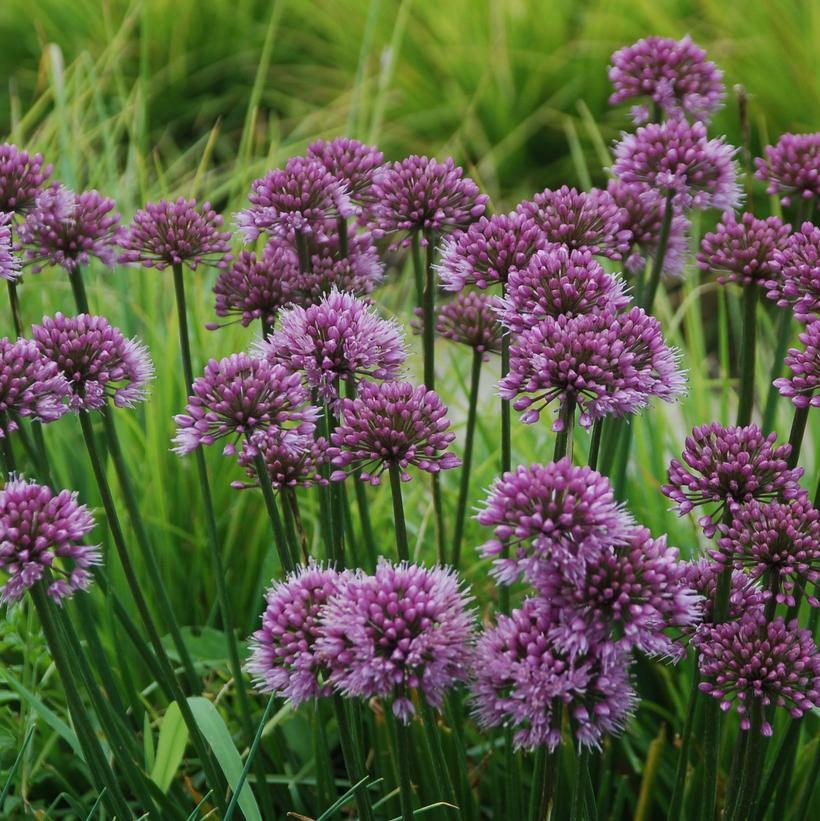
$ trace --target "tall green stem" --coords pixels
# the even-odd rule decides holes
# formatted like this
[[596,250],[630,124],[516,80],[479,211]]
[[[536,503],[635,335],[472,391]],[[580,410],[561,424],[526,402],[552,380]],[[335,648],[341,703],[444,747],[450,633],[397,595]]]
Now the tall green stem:
[[15,281],[7,280],[7,288],[15,335],[18,338],[23,336],[23,324],[19,296],[17,292],[17,284]]
[[[512,464],[511,429],[511,401],[502,398],[500,402],[501,426],[501,475],[511,470]],[[502,380],[509,372],[510,368],[510,351],[511,337],[509,332],[505,332],[502,337],[501,344],[501,376]],[[506,586],[502,586],[499,591],[499,608],[502,613],[509,614],[510,610],[510,589]],[[505,560],[509,558],[509,545],[506,541],[502,544],[501,559]]]
[[409,727],[401,720],[395,721],[397,762],[400,792],[400,801],[402,821],[413,821],[413,794],[411,776],[410,734]]
[[745,284],[743,290],[743,322],[741,348],[740,377],[740,393],[737,420],[737,425],[743,427],[751,423],[754,400],[754,393],[757,331],[756,312],[759,291],[759,287],[756,283]]
[[[361,470],[356,470],[352,476],[362,534],[365,545],[365,550],[370,571],[375,568],[377,561],[377,550],[372,526],[365,483],[361,482]],[[351,376],[345,383],[346,397],[351,400],[355,399],[357,392],[355,378]]]
[[409,549],[401,487],[401,470],[397,464],[391,463],[389,467],[389,473],[393,508],[397,550],[397,554],[400,561],[409,561]]
[[[356,740],[349,721],[346,701],[336,692],[333,696],[333,702],[343,759],[351,785],[359,784],[367,774],[363,761],[363,755],[360,746],[356,744]],[[373,821],[374,817],[367,785],[363,784],[354,792],[360,821]]]
[[553,461],[558,461],[566,456],[572,461],[573,449],[573,438],[576,404],[575,399],[568,397],[565,400],[560,412],[560,416],[561,430],[557,431],[555,443]]
[[668,246],[669,239],[674,212],[673,199],[673,192],[667,192],[663,219],[652,269],[650,276],[642,295],[642,306],[647,314],[651,314],[658,289]]
[[425,732],[427,737],[434,766],[434,770],[443,799],[454,806],[458,805],[453,779],[444,751],[435,711],[422,695],[420,699],[421,714]]
[[416,304],[418,308],[422,308],[424,300],[424,272],[421,254],[420,236],[418,231],[412,233],[411,242],[411,253],[415,287],[416,293]]
[[90,310],[87,295],[84,284],[81,268],[78,266],[73,269],[68,269],[68,274],[76,306],[80,313],[90,314]]
[[602,418],[595,421],[593,425],[588,458],[588,465],[591,469],[596,470],[598,463],[604,420]]
[[[282,522],[266,465],[262,454],[258,449],[254,449],[254,465],[273,532],[275,545],[283,572],[288,575],[295,569],[288,546],[288,542]],[[249,438],[248,446],[253,447]]]
[[761,728],[764,717],[763,713],[764,709],[759,698],[753,698],[751,708],[751,725],[747,731],[748,735],[743,763],[740,769],[741,777],[736,801],[734,807],[727,814],[727,821],[747,821],[756,800],[762,755],[764,751],[764,738],[761,732]]
[[791,333],[792,323],[792,314],[790,310],[781,309],[778,316],[776,339],[773,359],[769,376],[768,392],[762,422],[763,433],[767,435],[772,431],[779,392],[773,383],[782,373],[785,358]]
[[700,678],[696,660],[693,674],[692,683],[687,704],[683,728],[681,732],[679,753],[675,771],[674,783],[667,816],[667,821],[678,821],[681,813],[683,802],[695,714],[697,709]]
[[481,352],[473,350],[473,358],[470,387],[468,412],[466,425],[465,442],[462,462],[460,488],[455,523],[451,561],[452,567],[458,567],[460,557],[469,491],[473,449],[477,412],[477,405],[483,356]]
[[791,449],[787,462],[789,468],[794,468],[797,464],[808,419],[810,406],[796,408],[790,433],[789,442]]
[[9,430],[9,421],[6,412],[0,412],[0,426],[5,433],[0,439],[0,455],[4,472],[7,478],[12,474],[16,472],[16,462],[13,447]]

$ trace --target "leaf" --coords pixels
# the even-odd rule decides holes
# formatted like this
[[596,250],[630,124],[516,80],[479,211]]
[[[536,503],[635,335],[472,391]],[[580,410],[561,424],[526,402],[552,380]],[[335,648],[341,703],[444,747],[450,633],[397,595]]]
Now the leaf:
[[173,701],[167,709],[161,723],[155,761],[150,774],[150,778],[163,792],[167,792],[182,759],[188,740],[188,732],[181,715],[178,705]]
[[[183,627],[180,631],[184,643],[195,663],[210,667],[226,662],[229,656],[227,638],[224,632],[209,627],[205,627],[195,630],[189,627]],[[164,648],[171,659],[176,662],[180,661],[178,652],[170,636],[165,636],[162,640]]]
[[[242,761],[223,719],[212,702],[202,697],[189,697],[188,702],[198,726],[214,753],[231,789],[235,789],[240,779],[243,768]],[[255,798],[247,781],[240,791],[238,803],[247,821],[263,821]]]
[[35,727],[32,726],[27,733],[23,743],[20,748],[9,773],[5,784],[0,795],[0,812],[2,812],[3,806],[6,798],[14,781],[18,768],[22,762],[25,751],[34,733]]
[[146,711],[143,715],[143,735],[145,766],[145,771],[151,771],[154,766],[156,758],[156,752],[154,744],[153,735],[150,720]]

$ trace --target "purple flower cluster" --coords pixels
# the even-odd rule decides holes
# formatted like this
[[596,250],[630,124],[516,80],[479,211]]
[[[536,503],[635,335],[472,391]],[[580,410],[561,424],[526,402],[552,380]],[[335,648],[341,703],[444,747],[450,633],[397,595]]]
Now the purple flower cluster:
[[321,163],[323,167],[339,181],[345,185],[350,196],[355,202],[368,202],[371,198],[370,190],[375,175],[384,163],[384,154],[377,148],[346,137],[340,137],[331,141],[317,140],[308,146],[307,156]]
[[777,277],[767,283],[769,289],[767,296],[782,307],[793,307],[794,313],[800,321],[807,323],[820,318],[820,228],[806,221],[797,232],[791,235],[785,247],[774,252],[772,266],[777,273]]
[[440,336],[465,345],[484,355],[485,361],[490,353],[500,353],[503,331],[497,312],[501,304],[500,298],[486,294],[466,291],[458,294],[454,300],[439,307],[437,311],[436,331]]
[[184,413],[176,416],[177,432],[174,440],[176,453],[183,456],[201,445],[210,445],[225,437],[234,437],[225,447],[224,454],[235,454],[235,440],[251,436],[257,431],[264,430],[272,427],[304,434],[313,433],[319,410],[309,405],[309,394],[302,384],[300,375],[263,359],[239,353],[218,361],[213,359],[208,362],[203,375],[195,380]]
[[11,227],[10,226],[12,215],[0,212],[0,278],[12,282],[16,281],[20,275],[20,260],[13,254]]
[[357,399],[341,399],[341,422],[331,435],[332,447],[328,454],[332,463],[337,469],[330,477],[334,480],[343,480],[349,468],[363,471],[360,478],[378,486],[382,472],[394,464],[400,469],[403,482],[411,480],[406,468],[410,465],[431,473],[460,466],[460,460],[447,449],[456,436],[449,429],[446,407],[434,391],[404,382],[363,382]]
[[265,464],[272,488],[277,491],[283,488],[291,488],[299,486],[325,485],[327,481],[322,476],[319,469],[328,462],[328,445],[324,438],[274,427],[257,431],[251,435],[250,440],[243,443],[238,455],[238,461],[251,479],[251,483],[234,482],[233,487],[240,489],[259,486],[255,465],[255,456],[260,453]]
[[[684,567],[684,583],[701,597],[701,623],[695,632],[696,640],[712,623],[713,607],[716,596],[718,578],[722,571],[722,565],[705,558],[689,562]],[[742,571],[732,571],[730,581],[729,604],[727,621],[735,621],[747,613],[763,613],[764,599],[762,591],[754,585],[750,578]]]
[[51,175],[53,168],[50,164],[44,164],[43,157],[39,154],[30,155],[27,151],[18,149],[15,145],[5,143],[0,146],[0,213],[23,214],[33,205],[45,182]]
[[[695,44],[688,35],[679,41],[656,36],[648,37],[613,53],[609,76],[615,90],[608,100],[613,106],[632,99],[647,98],[669,117],[687,115],[697,120],[708,122],[722,105],[725,95],[722,73],[713,62],[706,59],[706,52]],[[646,122],[651,115],[646,106],[640,105],[632,109],[633,120],[638,123]]]
[[12,478],[0,491],[0,569],[9,577],[0,590],[0,602],[18,602],[28,589],[41,580],[48,570],[52,579],[48,585],[48,594],[58,603],[89,586],[91,579],[89,567],[102,562],[98,547],[84,543],[85,537],[93,528],[95,522],[86,507],[77,503],[77,495],[66,490],[55,494],[49,487]]
[[[397,234],[418,234],[421,244],[427,244],[429,235],[440,235],[449,231],[465,228],[483,214],[488,197],[479,193],[479,187],[470,179],[463,176],[463,171],[449,156],[443,163],[423,156],[412,155],[402,160],[385,165],[375,174],[371,190],[373,202],[370,211],[376,237]],[[406,236],[392,247],[410,245],[410,236]]]
[[32,326],[32,336],[43,358],[54,363],[66,379],[70,389],[69,404],[73,411],[93,411],[103,409],[107,399],[111,399],[117,407],[130,407],[146,398],[147,388],[154,375],[153,367],[147,349],[137,339],[127,339],[120,330],[110,325],[104,317],[85,314],[69,317],[58,312],[54,317],[43,317],[42,324]]
[[782,395],[790,398],[795,406],[802,408],[809,407],[820,407],[820,318],[809,324],[799,337],[804,346],[804,350],[790,348],[784,361],[791,371],[791,376],[775,379],[774,384]]
[[120,260],[126,263],[137,263],[162,270],[170,266],[185,264],[194,269],[203,263],[225,268],[229,251],[230,234],[221,231],[223,220],[206,201],[199,208],[195,200],[180,198],[174,202],[163,200],[158,203],[149,203],[135,214],[132,222],[119,241],[123,251]]
[[793,196],[805,202],[820,198],[820,132],[805,134],[783,134],[775,145],[765,147],[765,158],[755,158],[756,177],[768,183],[767,193],[782,195],[781,201],[784,206],[790,205]]

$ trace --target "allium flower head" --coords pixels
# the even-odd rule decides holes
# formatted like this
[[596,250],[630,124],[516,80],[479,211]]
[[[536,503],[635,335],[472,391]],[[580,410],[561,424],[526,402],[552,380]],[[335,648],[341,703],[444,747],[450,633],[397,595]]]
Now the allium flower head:
[[493,285],[506,283],[511,272],[526,266],[533,253],[547,243],[535,221],[518,212],[507,214],[496,214],[488,218],[483,216],[463,231],[445,239],[442,244],[441,260],[437,270],[444,288],[451,291],[460,291],[467,285],[474,285],[483,290]]
[[251,654],[247,667],[259,691],[275,693],[287,699],[295,706],[315,697],[330,695],[330,687],[326,680],[328,667],[317,654],[317,643],[321,630],[321,611],[331,597],[337,594],[346,577],[335,570],[311,563],[294,571],[282,581],[275,581],[265,594],[266,606],[262,616],[262,627],[253,634],[250,644]]
[[32,336],[42,356],[55,364],[65,377],[70,387],[69,405],[73,411],[90,411],[102,409],[109,398],[119,407],[130,407],[146,398],[148,385],[155,374],[148,351],[137,339],[126,339],[120,330],[110,325],[105,317],[85,314],[69,317],[59,313],[51,317],[44,317],[41,325],[32,325]]
[[309,394],[302,384],[300,376],[279,365],[239,352],[220,360],[210,359],[202,376],[195,379],[185,412],[176,416],[177,431],[174,450],[180,455],[187,454],[200,445],[212,445],[220,438],[231,437],[235,440],[225,446],[224,453],[232,455],[235,451],[235,441],[271,427],[307,434],[313,433],[319,410],[309,405]]
[[320,162],[324,168],[338,180],[344,183],[352,199],[359,202],[368,200],[374,175],[384,163],[384,154],[377,148],[346,137],[340,137],[331,141],[317,140],[308,146],[307,156]]
[[546,562],[539,567],[535,581],[539,593],[556,611],[556,622],[548,634],[557,644],[572,655],[614,649],[629,651],[636,648],[649,655],[679,659],[684,650],[672,640],[669,630],[692,629],[700,619],[700,596],[685,583],[686,564],[680,560],[678,549],[667,545],[665,536],[653,540],[649,531],[640,527],[632,530],[625,544],[599,551],[586,561],[583,575],[578,579],[563,572],[559,565]]
[[767,296],[783,308],[793,306],[794,313],[801,322],[808,323],[820,318],[820,228],[809,222],[804,222],[800,230],[792,234],[784,248],[776,250],[773,255],[772,267],[777,273],[777,277],[767,283],[769,289]]
[[253,181],[249,197],[250,207],[236,214],[237,227],[247,242],[254,242],[263,232],[291,240],[297,232],[306,236],[322,229],[328,220],[352,217],[357,211],[350,198],[346,183],[342,182],[318,160],[310,157],[295,156],[288,160],[284,168],[271,171],[264,177]]
[[[636,413],[648,405],[653,396],[672,402],[685,392],[685,379],[679,368],[679,353],[666,345],[658,321],[638,307],[623,314],[615,314],[609,311],[572,317],[563,315],[556,318],[548,317],[519,336],[511,347],[510,373],[499,382],[501,397],[513,401],[513,408],[522,412],[522,422],[537,423],[542,411],[556,399],[562,408],[567,401],[573,401],[580,411],[579,424],[589,428],[595,420],[609,415],[620,416]],[[559,413],[552,430],[560,430],[563,422]]]
[[221,317],[237,315],[242,325],[246,327],[259,318],[272,326],[280,308],[289,303],[299,274],[298,257],[287,244],[272,239],[266,246],[260,258],[255,252],[242,251],[230,267],[220,272],[214,288],[217,315]]
[[463,589],[455,570],[438,567],[429,569],[405,563],[394,565],[382,559],[372,577],[359,572],[345,581],[338,593],[329,599],[322,616],[321,634],[316,645],[320,656],[330,669],[329,683],[347,695],[368,698],[379,697],[391,700],[394,714],[407,723],[416,710],[411,699],[413,690],[418,690],[433,707],[439,707],[446,692],[458,682],[466,680],[470,672],[474,618],[470,608],[471,599]]
[[791,204],[792,196],[804,201],[820,198],[820,132],[806,134],[783,134],[774,146],[767,146],[765,150],[766,158],[755,158],[756,171],[754,176],[768,183],[767,192],[771,194],[782,194],[781,203],[786,206]]
[[28,417],[44,422],[51,422],[61,417],[68,409],[66,402],[70,389],[64,377],[55,363],[44,358],[34,341],[23,339],[12,341],[3,336],[0,340],[0,439],[17,429],[17,423],[13,420],[15,416]]
[[535,253],[526,267],[511,272],[508,281],[501,316],[503,323],[516,334],[521,334],[547,317],[572,316],[618,311],[628,305],[630,298],[625,292],[624,283],[604,270],[588,250],[572,250],[563,245],[552,245]]
[[320,467],[328,462],[328,444],[324,438],[277,428],[271,428],[258,431],[251,436],[251,441],[243,443],[238,456],[239,464],[245,468],[252,483],[233,482],[233,487],[240,489],[258,486],[258,478],[255,467],[255,456],[257,452],[262,454],[273,489],[277,491],[284,487],[308,487],[314,485],[324,485],[328,483],[320,474]]
[[485,354],[485,362],[490,353],[500,353],[503,330],[497,314],[501,304],[499,298],[481,293],[465,291],[457,295],[455,299],[438,307],[437,314],[436,331],[440,336],[473,348],[476,352]]
[[533,200],[520,203],[517,210],[536,224],[547,242],[566,245],[570,250],[584,250],[614,259],[621,259],[629,249],[631,240],[630,232],[624,226],[621,210],[607,191],[594,188],[587,192],[580,192],[573,188],[563,186],[556,190],[547,189],[534,196]]
[[[403,160],[385,165],[375,176],[371,190],[373,201],[371,213],[375,237],[400,233],[418,233],[421,244],[427,244],[426,234],[439,235],[453,230],[465,228],[483,214],[488,197],[479,193],[479,188],[471,179],[463,176],[463,170],[449,157],[442,162],[422,156],[412,155]],[[408,235],[391,247],[408,246],[411,240]]]
[[120,243],[124,251],[120,258],[121,262],[136,263],[163,270],[169,266],[186,264],[193,270],[201,264],[213,265],[222,268],[228,264],[230,233],[222,232],[223,218],[212,209],[210,203],[204,202],[199,208],[195,200],[187,200],[181,197],[174,202],[162,200],[158,203],[149,203],[134,215],[133,221],[124,234]]
[[64,490],[55,494],[49,487],[13,478],[0,490],[0,570],[9,577],[0,589],[0,602],[18,602],[27,590],[39,581],[48,568],[53,578],[46,591],[58,603],[89,586],[91,578],[88,568],[101,562],[101,555],[97,547],[84,543],[85,537],[93,528],[95,522],[86,507],[77,503],[77,494]]
[[380,483],[381,474],[392,465],[398,465],[403,481],[409,481],[410,475],[406,472],[409,465],[431,473],[460,466],[460,460],[447,449],[456,436],[450,431],[446,407],[434,391],[404,382],[387,382],[379,384],[363,382],[356,400],[343,399],[341,403],[341,423],[331,435],[332,447],[329,452],[332,464],[339,469],[330,478],[336,480],[344,479],[347,468],[361,469],[361,478],[375,485]]
[[[769,623],[762,614],[748,614],[740,620],[713,626],[698,642],[700,673],[705,680],[699,686],[701,691],[719,700],[722,711],[728,711],[734,705],[741,718],[740,728],[750,730],[752,709],[757,698],[760,710],[772,705],[783,707],[796,719],[813,708],[820,707],[820,657],[810,630],[799,630],[796,620],[788,624],[780,617]],[[764,718],[761,728],[762,735],[772,736],[772,725]]]
[[[641,183],[626,183],[620,179],[611,179],[606,188],[621,211],[623,227],[631,232],[632,252],[625,260],[625,268],[634,273],[641,271],[645,266],[648,259],[654,260],[657,253],[665,209],[664,197],[660,192]],[[677,208],[673,215],[661,273],[672,279],[679,279],[683,274],[688,248],[687,235],[689,224],[685,216]]]
[[318,392],[323,399],[335,404],[339,398],[338,384],[350,380],[391,380],[398,376],[406,358],[405,344],[401,329],[395,321],[382,319],[368,303],[351,295],[334,289],[318,303],[307,307],[293,306],[280,313],[278,330],[259,346],[259,354],[273,363],[283,365],[290,371],[302,375],[309,389]]
[[[712,623],[713,607],[716,596],[718,577],[723,569],[722,565],[707,558],[686,562],[684,573],[684,583],[701,597],[701,621],[696,630],[696,636],[702,635]],[[763,593],[743,571],[733,571],[731,575],[728,614],[727,621],[739,620],[745,613],[763,613],[764,603]]]
[[[714,63],[706,59],[706,52],[695,44],[687,34],[681,41],[657,36],[647,37],[617,51],[612,56],[612,64],[609,69],[609,78],[615,89],[608,102],[614,106],[628,100],[647,98],[669,116],[684,115],[707,123],[722,105],[725,95],[722,73]],[[632,111],[635,123],[647,122],[650,113],[645,106],[637,106]]]
[[10,226],[12,215],[0,212],[0,278],[12,282],[16,281],[19,277],[21,273],[20,268],[20,261],[13,253],[11,230]]
[[[530,581],[537,579],[542,561],[556,562],[583,575],[585,562],[616,545],[625,544],[631,532],[632,518],[616,501],[608,479],[587,467],[574,466],[567,457],[545,465],[520,466],[497,479],[477,516],[479,523],[493,529],[494,537],[479,548],[484,557],[494,557],[495,574],[501,583],[510,584],[522,575]],[[505,544],[511,547],[511,558],[498,558]]]
[[60,266],[70,271],[89,264],[91,257],[97,257],[105,266],[112,267],[116,264],[118,254],[116,244],[121,236],[120,217],[114,210],[115,202],[92,190],[76,195],[64,187],[54,184],[40,193],[19,229],[19,240],[24,249],[25,257],[35,274],[46,265]]
[[15,214],[24,214],[33,204],[43,185],[54,169],[50,164],[45,165],[40,154],[33,155],[8,143],[0,144],[0,211]]
[[699,122],[690,124],[681,118],[641,127],[633,134],[624,134],[615,147],[615,162],[612,170],[625,184],[645,183],[665,194],[672,194],[674,204],[680,208],[732,210],[738,206],[741,196],[735,160],[736,149],[725,143],[723,138],[708,139],[705,126]]
[[791,371],[791,376],[774,379],[774,384],[782,395],[790,398],[796,407],[820,407],[820,318],[810,323],[799,337],[804,346],[803,350],[790,348],[784,361]]
[[[767,590],[774,589],[777,603],[795,606],[794,589],[806,590],[820,582],[820,514],[803,494],[788,504],[775,501],[763,504],[755,500],[735,511],[730,525],[721,525],[717,549],[712,554],[715,561],[745,570],[751,579],[759,580]],[[820,602],[814,594],[807,598],[814,607],[820,606]]]
[[789,445],[776,446],[776,433],[765,436],[755,424],[744,427],[724,427],[716,422],[695,428],[686,440],[681,461],[673,459],[668,470],[669,483],[661,487],[662,492],[675,502],[675,508],[680,516],[686,515],[698,506],[708,506],[709,512],[704,514],[698,521],[707,537],[711,538],[717,530],[717,524],[726,509],[732,510],[737,505],[745,505],[756,499],[761,501],[794,499],[800,492],[798,481],[803,472],[801,468],[789,469],[787,462],[791,449]]
[[772,263],[776,250],[784,248],[789,238],[790,226],[785,224],[776,216],[758,220],[752,213],[745,212],[739,221],[731,212],[725,212],[715,231],[708,233],[703,237],[697,259],[700,269],[717,272],[720,283],[734,282],[741,284],[767,284],[775,275]]
[[471,685],[474,713],[479,725],[483,728],[509,726],[515,729],[514,742],[517,748],[534,749],[543,745],[555,750],[561,741],[560,708],[566,706],[575,724],[575,739],[581,746],[599,748],[604,735],[621,732],[639,701],[630,681],[627,655],[619,653],[590,654],[573,658],[549,638],[554,613],[542,599],[528,599],[509,616],[499,615],[497,626],[486,631],[479,639],[475,654],[475,677]]

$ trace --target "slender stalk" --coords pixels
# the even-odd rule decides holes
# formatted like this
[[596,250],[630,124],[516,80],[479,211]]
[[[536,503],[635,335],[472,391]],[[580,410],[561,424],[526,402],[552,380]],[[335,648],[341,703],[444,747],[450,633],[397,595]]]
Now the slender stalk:
[[[282,487],[279,492],[282,502],[285,531],[292,561],[294,566],[300,565],[300,561],[306,565],[310,561],[307,538],[303,528],[298,507],[298,502],[293,487]],[[297,535],[297,522],[299,531]]]
[[575,415],[576,403],[574,398],[566,398],[560,412],[561,429],[557,432],[556,436],[553,460],[557,462],[562,458],[567,457],[572,461],[573,449],[573,435]]
[[759,287],[756,283],[745,284],[743,290],[743,321],[741,347],[740,380],[740,393],[737,420],[737,426],[745,426],[751,423],[754,400],[754,391],[757,329],[756,315]]
[[411,780],[411,761],[410,748],[411,742],[409,728],[403,721],[397,720],[395,725],[397,764],[400,792],[400,801],[402,821],[413,821],[413,792]]
[[650,277],[642,294],[642,306],[647,314],[651,314],[659,285],[668,245],[674,212],[673,201],[673,192],[667,192],[664,214],[656,252]]
[[594,423],[592,431],[588,459],[588,466],[593,470],[597,469],[599,455],[603,428],[603,417]]
[[[254,465],[273,532],[275,545],[283,572],[289,575],[294,569],[294,564],[288,548],[288,543],[276,500],[262,453],[257,448],[254,453]],[[248,438],[248,446],[252,447],[250,440]]]
[[349,252],[348,245],[348,226],[346,217],[337,217],[337,230],[339,241],[339,256],[344,259],[348,257]]
[[81,269],[78,265],[75,269],[68,269],[68,274],[76,306],[80,313],[90,314],[89,304],[83,278]]
[[700,678],[696,662],[682,731],[680,747],[675,772],[673,791],[670,799],[669,810],[667,816],[667,821],[678,821],[682,809],[691,744],[694,721],[697,708]]
[[528,821],[542,821],[541,816],[539,815],[543,790],[543,786],[546,782],[547,776],[547,765],[549,754],[544,746],[539,746],[535,752],[533,768],[533,783],[530,794],[528,809]]
[[787,462],[789,468],[793,468],[797,465],[809,414],[810,406],[796,408],[790,433],[789,442],[791,449]]
[[434,237],[430,234],[425,234],[426,246],[423,298],[423,348],[424,370],[424,384],[430,390],[435,389],[435,305],[436,287],[435,272],[433,267]]
[[310,272],[312,268],[312,264],[306,237],[301,231],[297,230],[295,235],[300,271],[304,273]]
[[753,699],[751,711],[751,725],[748,732],[744,761],[740,769],[741,775],[737,798],[734,807],[727,814],[727,821],[745,821],[750,817],[750,813],[756,799],[759,779],[759,771],[765,746],[761,730],[763,719],[763,707],[759,699]]
[[452,731],[459,774],[459,788],[460,794],[459,805],[463,818],[470,820],[475,817],[475,810],[468,769],[468,759],[467,750],[464,738],[464,721],[461,700],[459,694],[455,691],[451,691],[445,699],[445,716]]
[[587,749],[583,749],[577,757],[577,762],[575,778],[573,786],[571,804],[570,817],[570,821],[581,821],[584,817],[584,808],[585,804],[584,799],[584,787],[585,781],[589,776],[588,767],[589,753]]
[[389,473],[391,488],[398,559],[401,561],[410,561],[409,550],[401,486],[401,470],[397,464],[391,463],[389,467]]
[[[501,473],[503,474],[511,470],[512,464],[511,430],[511,402],[502,398],[500,402],[501,424]],[[510,350],[511,338],[509,332],[505,332],[502,337],[501,344],[501,375],[502,379],[510,372]],[[511,608],[510,597],[510,589],[506,586],[502,586],[499,591],[499,608],[502,613],[509,614]],[[509,558],[509,546],[506,542],[502,546],[501,557],[504,561]]]
[[263,341],[268,339],[273,333],[274,328],[272,324],[263,316],[260,320],[262,336]]
[[411,242],[411,250],[416,296],[416,304],[420,309],[423,305],[424,297],[424,272],[421,255],[420,237],[418,231],[412,233]]
[[12,316],[15,335],[18,338],[23,336],[23,324],[19,296],[17,292],[17,281],[7,280],[7,286],[10,308]]
[[796,817],[797,821],[809,821],[813,794],[817,786],[820,775],[820,755],[815,751],[814,759],[809,773],[804,792],[802,796]]
[[422,696],[420,702],[422,720],[430,749],[438,788],[442,793],[442,798],[449,803],[458,806],[458,802],[452,776],[443,747],[439,728],[435,712],[426,699]]
[[477,405],[483,356],[481,352],[474,350],[473,357],[464,450],[463,454],[459,495],[456,516],[451,561],[452,567],[458,567],[460,557],[469,491],[473,448],[477,414]]
[[781,375],[791,335],[792,323],[792,313],[787,310],[781,310],[778,316],[776,338],[772,364],[769,376],[767,397],[762,422],[763,433],[767,435],[772,431],[779,392],[773,383]]
[[0,426],[6,432],[0,439],[0,459],[2,459],[3,470],[7,477],[16,472],[16,462],[11,437],[8,431],[9,424],[6,412],[0,412]]

